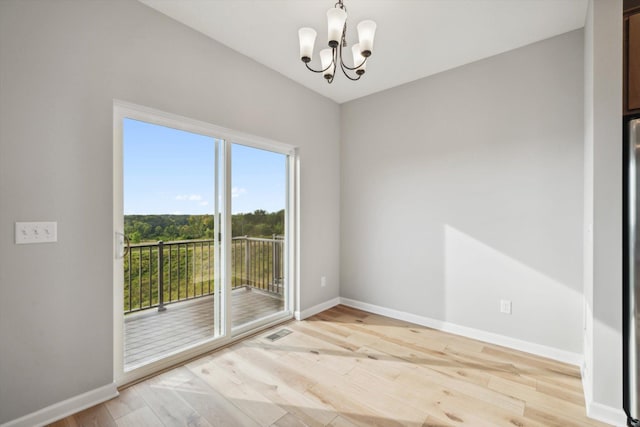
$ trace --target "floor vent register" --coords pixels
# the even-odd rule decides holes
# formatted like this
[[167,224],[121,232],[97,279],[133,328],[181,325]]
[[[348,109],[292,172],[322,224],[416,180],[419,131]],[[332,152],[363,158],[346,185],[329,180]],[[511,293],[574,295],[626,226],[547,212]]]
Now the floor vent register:
[[286,336],[292,333],[292,331],[287,329],[281,329],[281,330],[270,335],[265,338],[273,342]]

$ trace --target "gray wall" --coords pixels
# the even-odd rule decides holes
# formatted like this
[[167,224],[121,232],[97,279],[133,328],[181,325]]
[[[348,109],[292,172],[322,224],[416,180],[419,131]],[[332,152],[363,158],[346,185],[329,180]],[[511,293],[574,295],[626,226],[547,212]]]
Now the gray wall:
[[622,167],[622,130],[621,125],[622,109],[622,0],[590,0],[585,28],[585,99],[584,218],[584,260],[584,290],[587,325],[584,336],[585,371],[586,385],[585,390],[588,400],[615,408],[622,408]]
[[[582,244],[583,32],[578,30],[342,105],[341,184],[341,296],[577,353],[582,352]],[[499,313],[499,299],[513,301],[513,315]]]
[[[338,296],[339,255],[339,106],[320,96],[135,1],[1,1],[0,6],[0,345],[0,424],[112,381],[112,102],[114,97],[299,146],[301,169],[301,262],[302,310]],[[13,222],[33,220],[58,220],[59,242],[55,244],[18,246],[13,243]],[[320,276],[327,276],[327,287],[319,288]]]

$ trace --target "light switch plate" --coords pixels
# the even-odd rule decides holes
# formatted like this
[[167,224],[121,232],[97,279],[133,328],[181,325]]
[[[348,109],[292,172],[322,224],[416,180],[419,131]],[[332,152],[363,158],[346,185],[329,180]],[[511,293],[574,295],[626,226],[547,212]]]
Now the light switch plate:
[[500,300],[500,309],[501,313],[506,314],[511,314],[512,310],[512,304],[510,300]]
[[49,243],[57,241],[57,222],[15,222],[15,244]]

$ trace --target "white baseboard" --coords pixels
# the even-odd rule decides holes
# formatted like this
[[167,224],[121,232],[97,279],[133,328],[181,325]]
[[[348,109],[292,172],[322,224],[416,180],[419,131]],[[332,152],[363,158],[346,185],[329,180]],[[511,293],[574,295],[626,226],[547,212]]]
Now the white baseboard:
[[462,326],[448,322],[421,316],[397,310],[387,308],[346,298],[340,298],[341,304],[373,313],[447,332],[482,341],[522,351],[566,363],[578,366],[582,366],[583,362],[583,357],[580,353],[575,353],[506,336],[473,328]]
[[54,404],[34,412],[1,425],[0,427],[29,427],[46,425],[90,407],[106,401],[119,395],[115,383],[112,383]]
[[586,408],[587,416],[593,419],[618,427],[625,427],[627,419],[626,414],[621,409],[615,408],[592,401],[587,404]]
[[585,364],[581,368],[581,374],[584,393],[587,416],[593,419],[618,427],[625,427],[627,419],[626,415],[623,410],[598,403],[593,401],[592,391],[589,379],[589,373],[587,370]]
[[340,304],[341,298],[337,297],[319,304],[301,311],[295,311],[294,316],[296,320],[302,320]]

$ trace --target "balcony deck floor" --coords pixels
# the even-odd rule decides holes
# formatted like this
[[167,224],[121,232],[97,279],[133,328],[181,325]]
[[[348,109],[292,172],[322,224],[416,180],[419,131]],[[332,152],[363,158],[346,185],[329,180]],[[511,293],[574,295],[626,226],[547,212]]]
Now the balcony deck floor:
[[[208,296],[185,302],[170,304],[164,312],[158,312],[156,308],[129,315],[125,319],[124,327],[125,339],[125,368],[139,366],[185,347],[195,344],[213,336],[214,330],[214,319],[213,296]],[[248,288],[240,288],[232,291],[231,299],[232,309],[232,326],[235,327],[283,310],[284,306],[283,301],[275,296]]]

